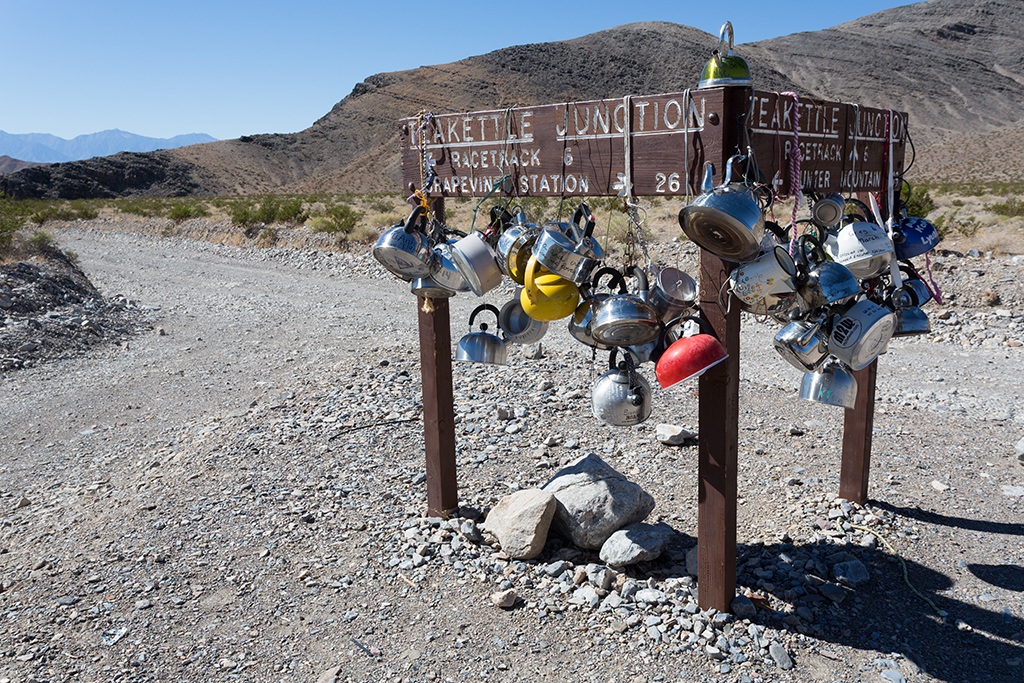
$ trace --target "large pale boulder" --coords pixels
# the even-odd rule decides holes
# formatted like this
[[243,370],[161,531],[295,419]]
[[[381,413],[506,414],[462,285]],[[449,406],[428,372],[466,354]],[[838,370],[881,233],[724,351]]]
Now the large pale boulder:
[[645,519],[656,505],[653,497],[602,460],[597,454],[592,453],[571,463],[559,471],[542,489],[554,495],[558,502],[553,523],[554,528],[580,548],[598,550],[616,530]]
[[547,536],[556,508],[556,499],[551,493],[537,489],[525,489],[506,496],[487,514],[483,528],[497,538],[503,551],[511,557],[517,559],[532,559],[540,554],[546,542]]

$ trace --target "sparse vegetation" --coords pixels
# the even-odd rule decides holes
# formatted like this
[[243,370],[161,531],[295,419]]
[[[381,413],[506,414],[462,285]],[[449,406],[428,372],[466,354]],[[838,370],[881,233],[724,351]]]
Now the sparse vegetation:
[[37,230],[28,238],[28,242],[31,247],[38,251],[46,251],[54,247],[54,239],[51,234],[41,230]]
[[0,194],[0,257],[4,254],[10,246],[15,232],[24,224],[24,217],[16,204],[7,199],[3,194]]
[[990,208],[993,212],[1001,216],[1010,217],[1019,217],[1024,216],[1024,203],[1016,197],[1009,197],[1006,201],[994,203]]
[[904,184],[902,191],[902,199],[906,208],[908,215],[914,217],[925,217],[936,208],[935,202],[925,187],[916,187],[912,188],[909,184]]
[[964,237],[969,238],[974,237],[981,225],[980,220],[974,216],[961,216],[959,208],[951,212],[944,213],[933,221],[940,238],[944,239],[955,232]]
[[345,237],[352,232],[363,215],[346,204],[337,204],[327,208],[322,220],[313,221],[312,229],[317,232],[324,232],[334,235],[339,242],[345,241]]
[[197,203],[184,203],[173,206],[167,213],[167,217],[176,223],[180,223],[190,219],[209,216],[210,212],[204,205]]

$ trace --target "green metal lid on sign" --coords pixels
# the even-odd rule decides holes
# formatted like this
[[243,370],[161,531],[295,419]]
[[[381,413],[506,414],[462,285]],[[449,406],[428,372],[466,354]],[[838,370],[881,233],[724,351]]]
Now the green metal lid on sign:
[[[719,45],[703,68],[698,89],[725,86],[750,86],[752,82],[749,66],[743,58],[733,54],[733,30],[731,22],[726,21],[721,28]],[[723,49],[727,43],[728,51],[723,54]]]

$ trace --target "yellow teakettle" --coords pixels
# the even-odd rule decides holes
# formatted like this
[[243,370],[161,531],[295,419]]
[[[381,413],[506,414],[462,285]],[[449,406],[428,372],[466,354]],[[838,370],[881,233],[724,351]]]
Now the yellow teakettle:
[[528,316],[534,320],[546,322],[562,319],[574,313],[579,303],[580,298],[579,289],[573,282],[552,273],[539,264],[534,256],[530,256],[525,272],[524,288],[520,296],[521,305]]

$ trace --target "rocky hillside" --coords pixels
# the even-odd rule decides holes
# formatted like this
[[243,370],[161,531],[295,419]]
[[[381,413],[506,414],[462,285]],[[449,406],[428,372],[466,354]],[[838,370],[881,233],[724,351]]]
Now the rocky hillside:
[[[452,63],[368,77],[325,116],[300,133],[245,137],[130,158],[136,172],[147,157],[182,174],[176,183],[155,171],[153,183],[137,178],[128,183],[129,167],[111,159],[54,166],[29,178],[24,172],[0,178],[0,190],[16,196],[64,196],[67,175],[112,178],[94,191],[109,194],[209,194],[284,191],[354,191],[395,190],[399,183],[396,121],[424,109],[447,112],[682,90],[695,85],[702,66],[718,38],[692,27],[650,21],[622,26],[568,41],[511,47]],[[1024,4],[1017,0],[932,0],[875,14],[833,28],[740,45],[736,51],[747,59],[759,90],[793,90],[815,97],[902,109],[910,113],[911,130],[919,153],[915,171],[919,176],[959,177],[974,158],[979,173],[991,147],[1010,146],[998,170],[1013,178],[1024,168],[1024,143],[1019,135],[1024,99]],[[108,165],[102,173],[84,169],[103,163]],[[947,153],[953,140],[960,156]]]

